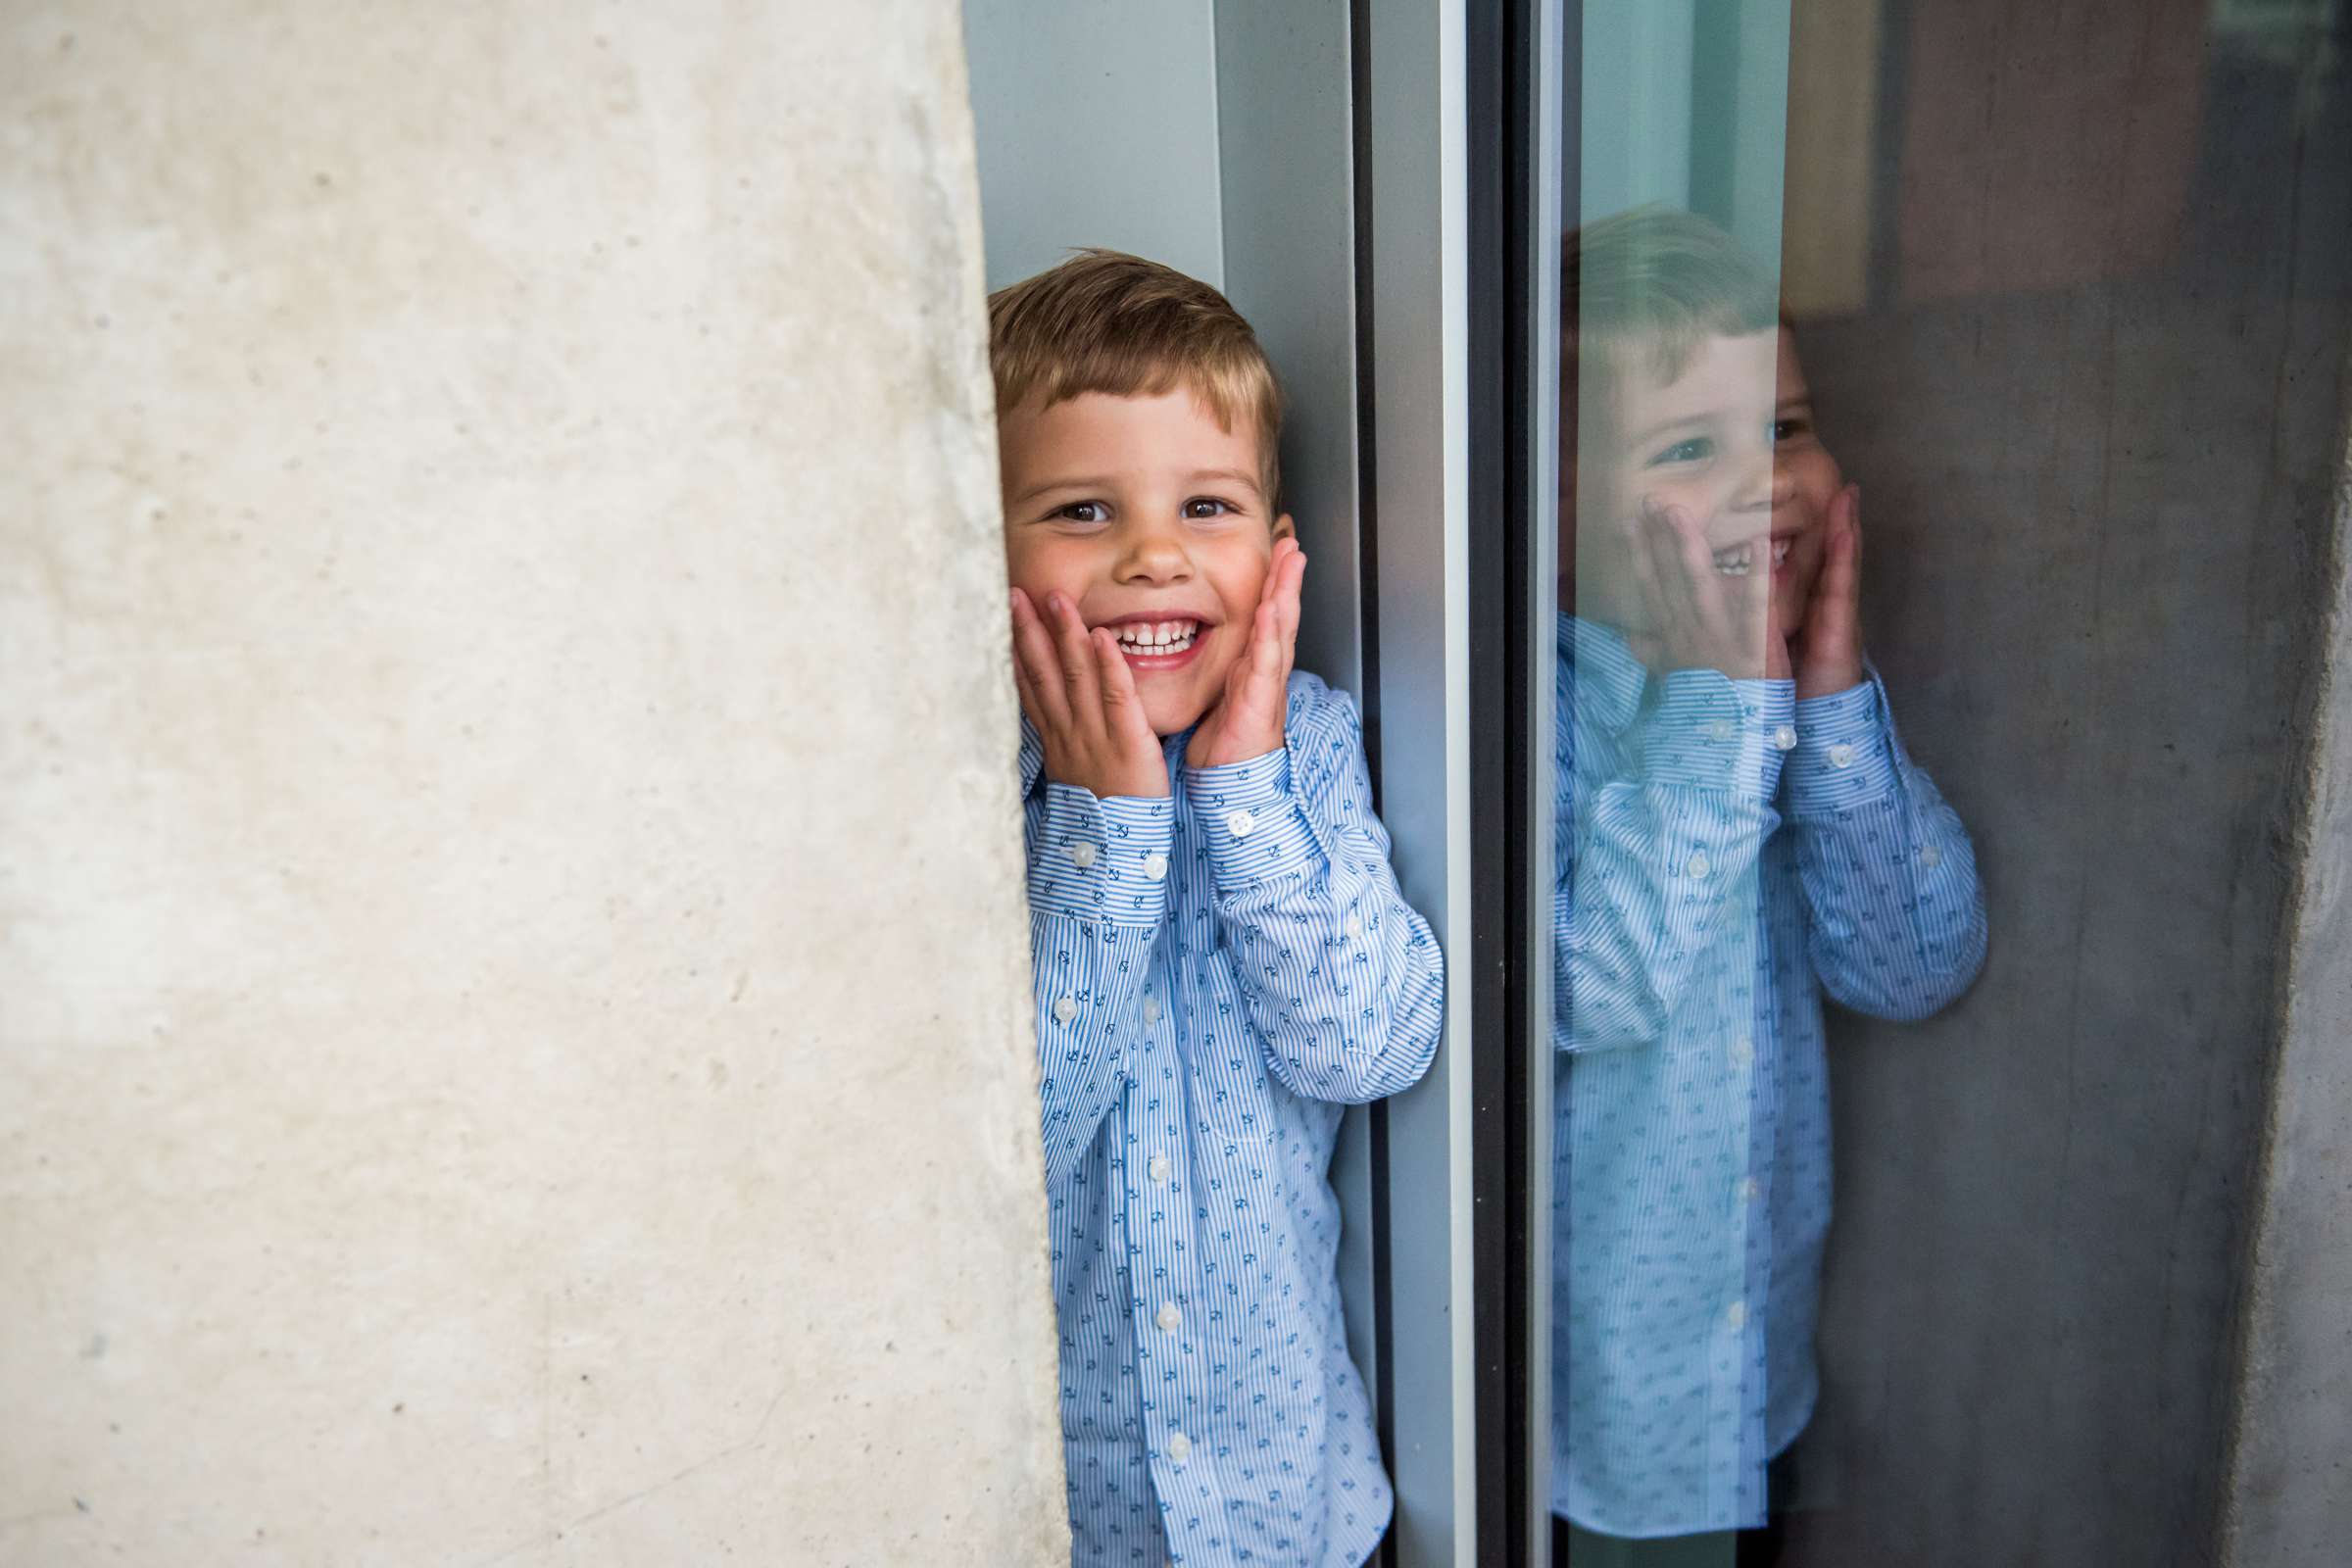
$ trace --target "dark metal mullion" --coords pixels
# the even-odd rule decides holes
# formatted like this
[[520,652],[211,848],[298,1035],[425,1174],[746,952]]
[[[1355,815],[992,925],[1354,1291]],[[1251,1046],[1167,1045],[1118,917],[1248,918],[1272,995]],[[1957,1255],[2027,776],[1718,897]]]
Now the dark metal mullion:
[[1531,927],[1533,879],[1542,873],[1534,832],[1539,781],[1535,722],[1539,651],[1550,647],[1547,621],[1538,613],[1536,443],[1555,436],[1536,427],[1535,377],[1539,334],[1558,327],[1535,318],[1539,279],[1533,275],[1539,197],[1542,71],[1538,0],[1506,0],[1503,67],[1506,98],[1503,120],[1501,346],[1503,521],[1503,747],[1501,864],[1505,886],[1504,947],[1508,956],[1507,1013],[1502,1042],[1502,1131],[1505,1166],[1502,1297],[1506,1318],[1504,1367],[1507,1562],[1533,1564],[1548,1544],[1528,1540],[1537,1445],[1549,1439],[1530,1428],[1532,1380],[1544,1373],[1531,1330],[1534,1302],[1532,1226],[1547,1218],[1530,1209],[1537,1157],[1531,1112],[1541,975],[1531,972],[1537,934]]
[[[1357,694],[1370,780],[1377,808],[1381,783],[1379,658],[1379,582],[1376,518],[1377,487],[1372,304],[1374,275],[1370,25],[1370,0],[1349,0],[1349,51],[1354,295],[1355,413],[1360,690]],[[1385,1467],[1394,1476],[1396,1451],[1395,1345],[1389,1109],[1385,1102],[1375,1101],[1365,1109],[1371,1196],[1368,1224],[1373,1285],[1374,1422]],[[1395,1528],[1385,1534],[1373,1560],[1381,1568],[1397,1568]]]
[[1514,1207],[1525,1199],[1513,1157],[1524,1157],[1525,1133],[1513,1127],[1513,1059],[1524,1055],[1523,875],[1518,865],[1526,797],[1514,753],[1524,748],[1523,620],[1514,604],[1525,566],[1515,561],[1514,514],[1523,533],[1526,455],[1514,425],[1513,367],[1524,363],[1514,337],[1512,232],[1525,205],[1510,183],[1525,155],[1520,89],[1513,56],[1520,0],[1469,0],[1465,17],[1467,253],[1469,730],[1472,952],[1456,973],[1468,988],[1473,1047],[1471,1146],[1473,1311],[1476,1511],[1479,1560],[1496,1566],[1526,1562],[1524,1416],[1525,1314],[1513,1306],[1511,1282],[1525,1273],[1513,1256]]
[[[1563,0],[1560,24],[1561,53],[1558,62],[1561,139],[1557,160],[1559,222],[1565,231],[1582,224],[1582,113],[1584,0]],[[1529,1555],[1529,1565],[1569,1568],[1564,1524],[1554,1518],[1550,1538]],[[1554,1323],[1551,1342],[1531,1348],[1531,1375],[1553,1378],[1554,1370],[1548,1360],[1560,1327]],[[1558,429],[1544,436],[1561,443],[1556,461],[1562,469],[1575,461],[1573,428],[1563,419]],[[1549,1018],[1535,1019],[1532,1026],[1546,1031],[1544,1056],[1549,1070]],[[1564,335],[1568,324],[1564,319],[1542,324],[1544,328]],[[1531,1433],[1530,1443],[1549,1445],[1550,1432]],[[1567,985],[1565,972],[1548,976],[1553,988]],[[1537,1158],[1551,1159],[1554,1151],[1545,1146],[1534,1152]],[[1531,1281],[1531,1289],[1550,1290],[1550,1279]],[[1543,585],[1546,598],[1557,594],[1555,585]],[[1558,1183],[1563,1172],[1555,1165],[1551,1180]],[[1548,860],[1543,862],[1546,877],[1554,873]],[[1564,1413],[1555,1407],[1551,1419],[1561,1421]],[[1535,1223],[1548,1223],[1548,1215],[1536,1215]],[[1555,1253],[1552,1266],[1556,1272],[1562,1261]],[[1556,787],[1554,780],[1543,779],[1543,787]],[[1547,766],[1547,760],[1537,759],[1538,767]],[[1557,564],[1564,574],[1568,563]],[[1553,1247],[1562,1245],[1555,1235]]]

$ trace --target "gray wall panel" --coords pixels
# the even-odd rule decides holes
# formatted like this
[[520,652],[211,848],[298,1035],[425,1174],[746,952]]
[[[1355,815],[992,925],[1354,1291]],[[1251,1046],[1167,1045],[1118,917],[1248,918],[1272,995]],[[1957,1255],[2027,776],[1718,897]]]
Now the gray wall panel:
[[1213,18],[1211,0],[964,0],[965,34],[975,122],[988,286],[995,289],[1054,265],[1073,246],[1100,246],[1140,254],[1221,287],[1223,276]]

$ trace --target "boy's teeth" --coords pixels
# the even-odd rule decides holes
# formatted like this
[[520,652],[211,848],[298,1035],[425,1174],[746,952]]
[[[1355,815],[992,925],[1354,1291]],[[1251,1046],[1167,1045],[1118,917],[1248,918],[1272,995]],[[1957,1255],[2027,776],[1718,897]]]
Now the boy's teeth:
[[1752,564],[1751,546],[1743,544],[1715,553],[1714,560],[1715,567],[1720,573],[1728,575],[1744,575],[1749,573]]
[[1786,563],[1792,541],[1784,539],[1776,541],[1772,544],[1771,562],[1776,569]]
[[1132,623],[1119,629],[1116,637],[1125,651],[1136,653],[1177,652],[1189,647],[1197,634],[1198,622],[1188,619],[1149,623]]

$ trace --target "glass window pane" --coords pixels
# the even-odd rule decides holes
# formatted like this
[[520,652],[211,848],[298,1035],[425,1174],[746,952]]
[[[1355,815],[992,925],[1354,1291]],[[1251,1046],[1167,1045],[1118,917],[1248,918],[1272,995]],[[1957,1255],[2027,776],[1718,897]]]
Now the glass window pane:
[[1555,1554],[1592,1563],[2203,1562],[2229,1517],[2281,1506],[2223,1464],[2249,1385],[2235,1336],[2270,1123],[2291,898],[2326,848],[2294,836],[2333,594],[2352,300],[2352,21],[2341,4],[2178,3],[1976,8],[1880,0],[1588,0],[1564,21],[1557,647],[1549,872],[1554,881],[1548,1347],[1542,1347]]

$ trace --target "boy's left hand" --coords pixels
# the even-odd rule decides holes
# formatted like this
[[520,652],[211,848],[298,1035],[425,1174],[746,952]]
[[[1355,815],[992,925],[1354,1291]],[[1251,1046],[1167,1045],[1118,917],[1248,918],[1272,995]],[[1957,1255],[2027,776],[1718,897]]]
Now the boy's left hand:
[[1223,694],[1196,730],[1187,748],[1186,762],[1190,767],[1204,768],[1252,760],[1284,746],[1288,679],[1293,667],[1305,558],[1295,538],[1277,539],[1251,625],[1250,642],[1228,673]]
[[1859,605],[1861,542],[1859,486],[1847,484],[1832,502],[1824,561],[1809,600],[1803,624],[1790,649],[1797,700],[1836,694],[1859,685],[1864,678]]

